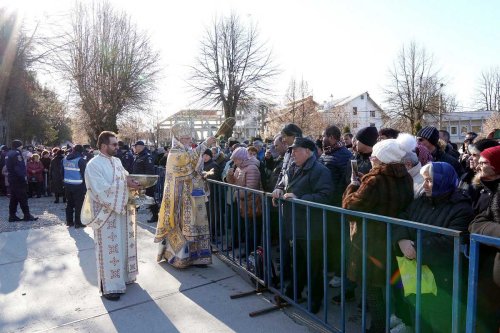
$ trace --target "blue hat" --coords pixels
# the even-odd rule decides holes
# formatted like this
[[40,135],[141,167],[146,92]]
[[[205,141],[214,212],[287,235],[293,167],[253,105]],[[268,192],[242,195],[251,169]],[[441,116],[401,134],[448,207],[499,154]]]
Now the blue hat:
[[454,191],[457,187],[458,183],[458,179],[457,174],[454,168],[449,164],[445,162],[432,162],[432,183],[433,181],[432,190],[432,196],[438,196],[446,194]]

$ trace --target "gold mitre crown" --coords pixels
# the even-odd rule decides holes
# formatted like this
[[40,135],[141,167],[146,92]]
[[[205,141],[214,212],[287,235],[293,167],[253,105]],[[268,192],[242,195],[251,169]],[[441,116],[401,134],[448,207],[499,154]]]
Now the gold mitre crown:
[[192,137],[192,130],[190,126],[186,123],[177,123],[173,125],[171,131],[173,135],[175,138],[188,137]]

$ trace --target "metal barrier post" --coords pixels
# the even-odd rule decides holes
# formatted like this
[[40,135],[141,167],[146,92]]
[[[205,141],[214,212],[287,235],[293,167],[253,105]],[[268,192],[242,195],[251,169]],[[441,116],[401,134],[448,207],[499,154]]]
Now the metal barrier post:
[[460,244],[460,237],[454,237],[454,247],[453,270],[453,280],[452,303],[452,333],[459,333],[459,323],[460,301],[460,293],[461,285],[460,281],[461,275],[461,267]]
[[391,265],[392,261],[392,233],[391,224],[387,222],[386,227],[386,296],[385,294],[386,300],[386,327],[385,329],[386,333],[390,333],[390,327],[391,305],[391,284],[390,284],[392,268]]
[[477,286],[479,262],[479,252],[480,254],[479,242],[471,235],[470,243],[469,266],[468,291],[467,309],[466,326],[466,333],[474,333],[476,326],[476,318],[477,296]]
[[417,259],[416,257],[417,263],[417,268],[416,299],[416,311],[415,332],[420,333],[421,331],[420,318],[421,320],[421,280],[422,274],[421,276],[422,266],[422,236],[421,231],[419,228],[417,231]]
[[327,237],[328,231],[326,217],[326,212],[324,208],[322,211],[322,220],[323,242],[323,246],[322,250],[323,256],[323,293],[324,315],[324,322],[328,324],[328,304],[327,300],[328,290],[328,280],[327,276],[328,272],[328,264]]
[[308,311],[311,311],[312,307],[312,285],[311,281],[312,277],[311,268],[311,237],[310,214],[310,208],[308,205],[306,208],[306,214],[307,232],[306,236],[307,246],[307,285],[308,289],[307,300],[307,305]]
[[[293,271],[292,269],[293,279],[293,295],[294,302],[297,302],[299,297],[298,293],[297,280],[297,263],[296,250],[297,248],[296,243],[297,245],[296,238],[296,209],[295,202],[292,201],[292,254],[293,259],[292,257],[293,262],[292,265]],[[286,241],[289,242],[289,240]]]
[[367,285],[366,281],[367,271],[367,222],[365,217],[362,220],[362,332],[366,332],[366,319]]
[[345,301],[346,283],[347,279],[346,275],[346,248],[345,250],[346,245],[345,232],[346,234],[345,226],[346,222],[345,218],[345,214],[341,213],[341,332],[345,332],[345,322],[346,316]]

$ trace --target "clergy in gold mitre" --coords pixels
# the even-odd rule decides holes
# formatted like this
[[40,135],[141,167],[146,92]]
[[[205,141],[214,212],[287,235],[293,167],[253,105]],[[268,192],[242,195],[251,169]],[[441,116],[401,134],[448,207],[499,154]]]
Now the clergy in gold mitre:
[[128,204],[129,189],[139,189],[138,183],[132,180],[127,180],[128,173],[122,165],[121,160],[113,156],[118,152],[118,143],[116,133],[105,131],[99,135],[97,143],[99,150],[99,154],[90,160],[85,171],[85,181],[87,189],[81,219],[83,224],[93,227],[99,289],[107,300],[118,301],[121,294],[126,292],[126,284],[134,282],[138,271],[137,262],[135,204]]
[[215,143],[215,138],[211,137],[193,149],[192,144],[192,134],[191,127],[185,123],[177,123],[172,128],[172,147],[167,158],[163,196],[159,216],[155,238],[155,242],[159,243],[158,262],[164,259],[171,265],[178,268],[185,268],[191,265],[206,265],[212,263],[211,254],[209,224],[205,205],[204,180],[200,177],[203,170],[203,160],[201,156],[206,149]]

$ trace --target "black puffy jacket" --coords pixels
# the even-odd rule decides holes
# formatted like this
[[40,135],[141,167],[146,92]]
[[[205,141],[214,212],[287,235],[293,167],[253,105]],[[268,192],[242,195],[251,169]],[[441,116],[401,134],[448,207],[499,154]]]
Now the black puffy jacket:
[[[459,191],[458,191],[438,197],[428,197],[424,194],[413,201],[400,218],[421,223],[464,232],[467,232],[469,223],[471,222],[474,216],[470,199]],[[453,257],[453,238],[451,237],[429,232],[422,232],[422,263],[429,266],[435,277],[438,288],[444,288],[450,291],[452,287]],[[406,239],[414,241],[416,246],[416,229],[398,226],[393,228],[393,239],[396,245],[399,240]],[[402,256],[398,246],[396,246],[396,255]]]

